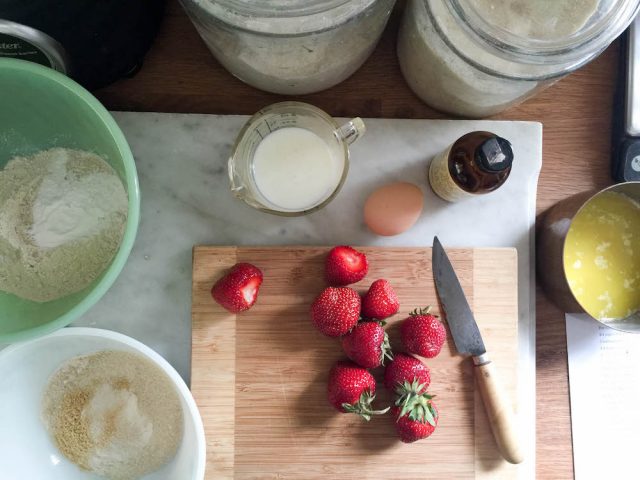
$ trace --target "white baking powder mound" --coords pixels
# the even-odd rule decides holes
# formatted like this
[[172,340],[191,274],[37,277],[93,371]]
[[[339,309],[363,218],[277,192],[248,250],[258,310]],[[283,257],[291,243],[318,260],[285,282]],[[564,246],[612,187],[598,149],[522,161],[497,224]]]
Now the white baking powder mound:
[[119,247],[127,218],[128,198],[122,182],[112,167],[96,154],[84,151],[61,148],[54,148],[26,157],[14,157],[0,172],[0,289],[27,299],[40,302],[53,300],[81,290],[93,282],[109,264]]

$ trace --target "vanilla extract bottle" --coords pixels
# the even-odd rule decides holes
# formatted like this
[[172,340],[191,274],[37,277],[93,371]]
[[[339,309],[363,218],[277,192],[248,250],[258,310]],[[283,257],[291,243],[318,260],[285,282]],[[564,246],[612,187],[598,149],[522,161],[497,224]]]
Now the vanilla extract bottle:
[[505,183],[510,174],[513,160],[513,152],[510,142],[494,133],[483,131],[475,131],[462,136],[444,151],[432,159],[429,169],[429,182],[434,192],[443,199],[450,202],[454,202],[467,198],[489,193],[497,189]]

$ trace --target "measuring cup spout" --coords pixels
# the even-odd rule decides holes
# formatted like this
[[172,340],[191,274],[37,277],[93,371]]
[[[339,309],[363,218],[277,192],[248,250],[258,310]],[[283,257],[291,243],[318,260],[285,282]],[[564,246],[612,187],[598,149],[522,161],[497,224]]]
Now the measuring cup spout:
[[350,145],[356,141],[365,133],[366,129],[365,125],[363,121],[360,117],[357,117],[352,119],[338,128],[334,132],[337,138],[345,142]]

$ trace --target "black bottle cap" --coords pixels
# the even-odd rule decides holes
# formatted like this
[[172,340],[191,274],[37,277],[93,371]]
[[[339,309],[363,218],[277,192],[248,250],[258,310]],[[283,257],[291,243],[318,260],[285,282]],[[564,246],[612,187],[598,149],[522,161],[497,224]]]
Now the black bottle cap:
[[510,167],[513,161],[513,153],[510,142],[505,139],[498,136],[493,136],[482,143],[475,151],[475,160],[480,169],[488,173],[495,173],[503,171]]

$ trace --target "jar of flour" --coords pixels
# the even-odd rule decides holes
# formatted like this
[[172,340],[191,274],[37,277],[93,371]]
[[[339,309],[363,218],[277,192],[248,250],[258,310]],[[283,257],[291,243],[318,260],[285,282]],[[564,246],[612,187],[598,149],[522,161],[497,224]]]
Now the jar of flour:
[[596,57],[626,28],[638,10],[640,0],[408,0],[398,40],[398,52],[401,69],[411,89],[427,103],[436,109],[467,117],[484,117],[494,114],[520,102]]
[[266,2],[258,2],[251,0],[180,0],[207,46],[224,67],[241,80],[259,89],[280,94],[306,94],[326,89],[346,79],[360,67],[372,52],[386,24],[395,0],[277,0]]

